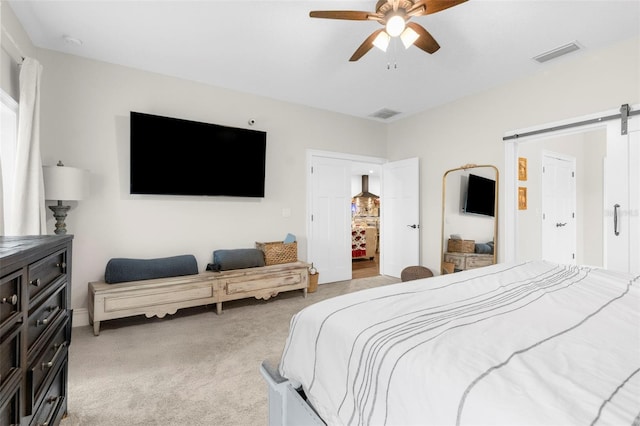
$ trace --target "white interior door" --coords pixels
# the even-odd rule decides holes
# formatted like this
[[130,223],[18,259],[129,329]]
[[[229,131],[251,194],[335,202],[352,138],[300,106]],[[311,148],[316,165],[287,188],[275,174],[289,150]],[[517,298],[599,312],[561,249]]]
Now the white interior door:
[[607,156],[605,160],[604,228],[605,258],[605,267],[615,270],[632,272],[636,273],[640,272],[640,251],[639,247],[640,231],[639,215],[640,203],[640,180],[638,168],[640,164],[640,117],[634,116],[628,120],[628,135],[621,135],[621,125],[619,119],[607,125]]
[[417,157],[383,164],[381,194],[381,274],[399,277],[403,267],[420,264],[419,181],[419,161]]
[[348,280],[352,278],[351,259],[350,209],[351,203],[350,184],[351,162],[347,160],[317,156],[313,156],[311,160],[311,168],[310,172],[311,190],[310,208],[309,251],[308,260],[313,263],[320,274],[318,282],[322,283]]
[[576,264],[576,182],[575,173],[576,165],[575,158],[550,152],[544,152],[542,162],[542,186],[541,190],[542,200],[542,258],[554,262],[565,264]]

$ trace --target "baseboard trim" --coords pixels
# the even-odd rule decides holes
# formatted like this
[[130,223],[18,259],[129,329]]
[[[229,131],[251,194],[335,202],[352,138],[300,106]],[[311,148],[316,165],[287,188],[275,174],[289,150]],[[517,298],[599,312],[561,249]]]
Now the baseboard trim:
[[72,328],[89,325],[89,321],[88,310],[87,308],[73,308]]

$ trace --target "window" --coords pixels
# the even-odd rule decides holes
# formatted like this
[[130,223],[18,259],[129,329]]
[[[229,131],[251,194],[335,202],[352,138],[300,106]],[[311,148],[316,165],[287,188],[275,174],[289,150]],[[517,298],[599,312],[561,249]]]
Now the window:
[[5,229],[8,222],[11,212],[9,208],[12,202],[14,183],[15,165],[17,142],[18,103],[1,89],[0,92],[0,154],[1,180],[0,193],[2,194],[0,218],[4,220],[0,224],[0,230]]

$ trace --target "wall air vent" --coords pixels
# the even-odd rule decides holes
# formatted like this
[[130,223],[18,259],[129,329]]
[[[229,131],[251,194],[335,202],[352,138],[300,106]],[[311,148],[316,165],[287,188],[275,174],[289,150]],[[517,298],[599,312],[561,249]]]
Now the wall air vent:
[[556,48],[536,56],[532,59],[540,63],[543,63],[556,58],[577,50],[582,49],[576,41],[564,45]]
[[385,108],[384,108],[377,111],[370,115],[370,117],[377,118],[385,120],[390,118],[396,115],[400,114],[400,112],[392,110]]

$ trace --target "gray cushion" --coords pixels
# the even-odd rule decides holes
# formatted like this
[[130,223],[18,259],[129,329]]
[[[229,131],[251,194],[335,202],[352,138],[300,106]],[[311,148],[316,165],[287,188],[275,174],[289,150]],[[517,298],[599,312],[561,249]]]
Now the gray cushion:
[[265,266],[264,254],[260,249],[246,248],[244,249],[229,249],[217,250],[213,252],[213,264],[209,265],[207,269],[219,271],[257,267]]
[[110,283],[115,283],[169,277],[197,274],[198,270],[197,261],[193,255],[181,255],[166,258],[146,259],[139,259],[117,258],[110,259],[105,270],[105,282]]
[[482,254],[493,254],[493,243],[479,243],[475,244],[475,253]]

